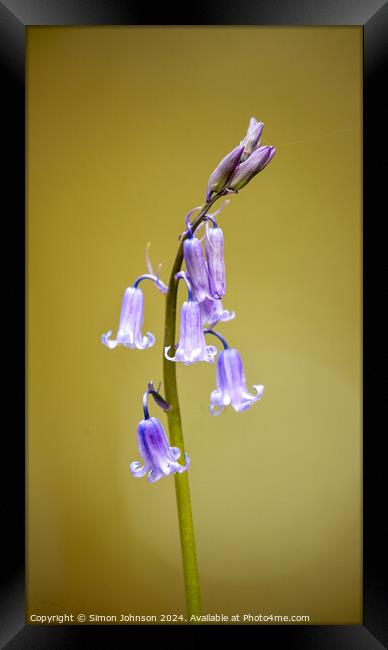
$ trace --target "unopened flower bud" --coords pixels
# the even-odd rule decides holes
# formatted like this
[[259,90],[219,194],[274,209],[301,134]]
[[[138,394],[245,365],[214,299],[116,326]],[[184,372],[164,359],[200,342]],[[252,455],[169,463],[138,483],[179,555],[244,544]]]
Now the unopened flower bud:
[[251,117],[249,126],[246,134],[244,139],[239,143],[244,146],[244,150],[241,158],[241,162],[244,162],[253,152],[259,145],[260,140],[264,125],[262,122],[258,122],[254,117]]
[[254,151],[245,162],[239,164],[226,184],[228,188],[235,191],[242,189],[256,174],[263,170],[273,157],[275,153],[276,149],[270,146],[263,146]]
[[244,148],[244,146],[240,145],[235,148],[223,158],[211,175],[208,182],[206,201],[209,201],[213,192],[217,193],[223,190],[225,187],[229,178],[240,161]]

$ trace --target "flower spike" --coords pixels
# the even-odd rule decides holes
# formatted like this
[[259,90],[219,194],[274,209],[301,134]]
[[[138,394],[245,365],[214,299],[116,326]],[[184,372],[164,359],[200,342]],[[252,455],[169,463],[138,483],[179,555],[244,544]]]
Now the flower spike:
[[187,470],[190,465],[190,459],[186,453],[184,454],[185,460],[185,465],[182,465],[177,462],[181,455],[180,449],[176,447],[170,447],[165,432],[161,423],[156,417],[150,417],[148,409],[148,398],[150,394],[156,402],[163,410],[169,410],[169,405],[155,389],[152,382],[148,384],[148,388],[143,397],[143,403],[144,419],[138,424],[138,446],[139,452],[143,460],[143,465],[140,461],[135,461],[130,464],[130,470],[133,476],[139,478],[143,476],[148,472],[147,478],[150,483],[154,483],[164,476],[168,476],[175,473],[181,473]]

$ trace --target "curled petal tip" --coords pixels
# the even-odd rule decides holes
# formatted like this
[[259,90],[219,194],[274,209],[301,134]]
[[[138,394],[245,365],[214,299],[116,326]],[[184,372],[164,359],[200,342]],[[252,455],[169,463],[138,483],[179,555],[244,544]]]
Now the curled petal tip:
[[148,482],[153,483],[154,483],[161,479],[164,475],[160,470],[155,469],[151,469],[148,474],[147,478]]
[[101,341],[104,345],[110,349],[114,349],[118,344],[118,340],[110,340],[110,336],[112,335],[112,331],[108,331],[107,333],[102,335],[101,337]]
[[253,387],[256,391],[257,395],[256,396],[257,399],[259,399],[263,396],[264,392],[264,386],[262,385],[253,385]]
[[130,470],[133,476],[137,478],[143,477],[147,470],[147,468],[142,463],[138,461],[135,461],[130,464]]
[[226,396],[222,394],[220,390],[212,391],[210,398],[210,404],[209,408],[212,415],[217,416],[222,414],[226,406],[230,403],[230,399]]
[[207,346],[207,352],[209,356],[209,361],[212,362],[214,361],[214,357],[215,357],[217,353],[217,349],[215,346],[211,345],[209,346]]
[[221,318],[222,321],[228,321],[234,319],[236,315],[236,313],[233,309],[230,313],[228,310],[225,310],[223,315]]
[[180,473],[185,471],[190,468],[191,463],[190,459],[187,453],[185,453],[184,456],[185,460],[185,464],[180,471]]
[[181,450],[177,447],[170,447],[170,451],[171,451],[173,455],[175,460],[177,460],[180,458],[181,454]]
[[164,350],[164,354],[166,359],[170,361],[175,361],[175,357],[176,356],[172,357],[168,355],[168,351],[170,350],[171,346],[166,346]]
[[142,339],[136,346],[138,349],[143,350],[148,348],[154,345],[155,341],[155,337],[151,332],[147,332],[142,338]]

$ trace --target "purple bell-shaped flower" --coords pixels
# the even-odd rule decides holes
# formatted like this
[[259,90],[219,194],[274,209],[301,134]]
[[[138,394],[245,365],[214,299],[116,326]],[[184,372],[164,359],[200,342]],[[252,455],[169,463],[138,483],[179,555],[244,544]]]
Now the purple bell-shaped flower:
[[169,356],[170,346],[165,347],[165,356],[169,361],[182,362],[186,365],[202,361],[209,362],[213,362],[217,350],[215,346],[207,346],[204,335],[202,324],[200,305],[197,300],[193,299],[193,294],[191,284],[185,272],[181,272],[174,276],[178,279],[182,279],[186,282],[188,289],[188,300],[183,303],[180,318],[180,336],[178,345],[174,357]]
[[163,477],[176,473],[181,473],[187,470],[190,464],[190,460],[186,453],[184,454],[185,460],[184,466],[177,462],[181,455],[180,448],[170,446],[166,434],[160,421],[155,417],[149,417],[147,401],[149,395],[152,395],[159,406],[165,410],[169,410],[169,406],[155,389],[152,384],[149,384],[148,389],[145,393],[143,399],[144,419],[138,424],[138,450],[144,462],[135,461],[130,464],[130,470],[133,476],[139,478],[148,473],[147,477],[149,482],[154,483]]
[[208,269],[209,282],[211,297],[216,300],[220,300],[224,296],[226,291],[224,253],[224,239],[222,230],[217,224],[214,218],[208,216],[207,220],[211,221],[213,225],[211,228],[207,222],[206,226],[206,257]]
[[217,389],[211,393],[210,402],[210,410],[213,415],[220,415],[226,406],[231,405],[235,411],[240,412],[248,409],[251,405],[262,397],[264,392],[264,386],[260,385],[253,385],[257,394],[250,394],[247,388],[244,371],[240,354],[236,349],[231,349],[223,337],[217,333],[211,330],[205,330],[205,333],[209,333],[214,335],[224,344],[224,350],[221,351],[218,357],[217,364],[216,377]]
[[132,286],[127,288],[124,293],[118,329],[115,340],[110,339],[113,331],[109,331],[101,337],[102,343],[110,349],[113,349],[119,345],[129,348],[136,348],[142,350],[150,347],[155,343],[155,338],[153,334],[149,332],[143,336],[141,332],[144,318],[144,294],[138,286],[141,281],[145,279],[151,279],[162,293],[167,293],[167,286],[160,280],[159,276],[148,274],[144,274],[137,279]]
[[194,298],[197,302],[201,302],[207,298],[212,298],[209,282],[209,276],[208,269],[201,243],[201,241],[191,233],[189,229],[189,237],[184,240],[183,247],[184,258],[192,286]]

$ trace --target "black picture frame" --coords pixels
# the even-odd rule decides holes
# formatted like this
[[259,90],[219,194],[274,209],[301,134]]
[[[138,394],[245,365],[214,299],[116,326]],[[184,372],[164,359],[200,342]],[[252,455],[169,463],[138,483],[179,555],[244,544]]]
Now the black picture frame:
[[[388,4],[382,0],[327,0],[239,1],[192,3],[189,16],[181,7],[169,7],[162,3],[152,13],[143,6],[122,0],[0,0],[0,48],[2,152],[1,188],[3,251],[3,303],[6,307],[3,336],[3,353],[8,352],[8,362],[3,368],[5,404],[3,410],[3,474],[6,478],[2,501],[4,550],[1,563],[2,577],[0,597],[0,642],[7,650],[86,648],[98,643],[106,647],[122,648],[136,641],[140,634],[160,639],[183,639],[187,626],[133,626],[48,626],[26,625],[24,618],[25,587],[24,582],[25,552],[25,428],[24,423],[25,401],[24,377],[25,369],[24,325],[25,265],[24,238],[25,224],[25,28],[31,25],[342,25],[358,25],[363,28],[364,44],[363,235],[363,363],[364,384],[360,403],[363,407],[363,504],[363,560],[364,616],[362,625],[297,625],[227,626],[227,635],[248,636],[264,648],[281,647],[316,650],[372,650],[388,646],[388,592],[386,550],[386,539],[382,533],[386,503],[384,486],[385,468],[383,417],[374,424],[374,414],[379,413],[384,402],[383,389],[375,370],[381,363],[383,344],[379,285],[384,258],[381,231],[386,211],[383,154],[386,137],[387,106],[382,97],[382,91],[387,85],[388,37]],[[204,630],[217,640],[221,626],[190,627],[190,634],[194,640]]]

